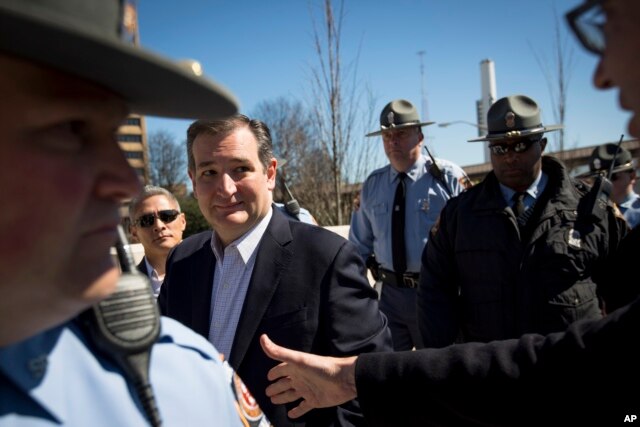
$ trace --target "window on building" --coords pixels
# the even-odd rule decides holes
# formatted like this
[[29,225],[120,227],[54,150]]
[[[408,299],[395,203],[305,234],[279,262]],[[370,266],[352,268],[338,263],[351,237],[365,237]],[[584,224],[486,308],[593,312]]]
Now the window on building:
[[140,126],[141,124],[140,118],[134,117],[127,117],[124,122],[124,125],[136,126]]
[[124,151],[125,157],[129,159],[143,159],[143,152],[141,151]]
[[118,141],[123,142],[142,142],[142,135],[132,134],[118,134]]

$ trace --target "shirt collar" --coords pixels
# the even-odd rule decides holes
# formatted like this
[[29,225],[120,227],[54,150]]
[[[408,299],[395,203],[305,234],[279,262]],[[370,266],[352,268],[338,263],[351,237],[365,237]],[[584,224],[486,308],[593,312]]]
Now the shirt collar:
[[[546,186],[548,179],[548,175],[541,170],[538,175],[534,181],[525,191],[526,194],[537,200],[540,195]],[[510,204],[516,191],[506,186],[499,182],[500,189],[505,200],[509,204]]]
[[[424,155],[420,155],[415,163],[406,171],[404,171],[409,178],[413,181],[416,181],[419,177],[420,173],[423,169],[426,163],[426,159]],[[400,172],[396,170],[390,165],[390,182],[393,183]]]
[[629,207],[632,206],[633,202],[639,197],[636,193],[632,191],[624,197],[624,198],[619,205],[619,206],[628,205]]
[[148,273],[148,276],[152,284],[153,292],[156,297],[159,295],[160,289],[164,279],[164,274],[161,278],[155,268],[151,265],[145,256],[144,259]]
[[[273,213],[271,205],[266,215],[255,225],[251,229],[234,241],[230,243],[227,247],[235,247],[240,254],[245,264],[246,264],[257,248],[261,239],[265,232]],[[222,260],[224,257],[224,251],[214,230],[212,233],[211,246],[214,253],[218,261]]]

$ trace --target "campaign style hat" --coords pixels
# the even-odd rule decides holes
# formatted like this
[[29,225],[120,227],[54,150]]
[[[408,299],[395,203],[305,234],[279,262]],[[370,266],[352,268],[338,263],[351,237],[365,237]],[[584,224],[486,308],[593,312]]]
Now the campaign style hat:
[[635,163],[630,152],[624,148],[612,143],[609,143],[598,146],[592,152],[589,161],[589,172],[579,175],[580,178],[598,175],[603,173],[607,175],[611,167],[613,160],[613,166],[612,173],[635,170]]
[[0,52],[42,64],[100,85],[123,97],[135,113],[184,118],[219,118],[232,115],[237,111],[237,102],[232,94],[223,87],[203,76],[198,63],[192,62],[187,66],[170,61],[140,48],[125,40],[130,23],[125,21],[128,13],[134,12],[132,6],[123,0],[1,0],[0,5]]
[[364,136],[368,137],[380,135],[386,130],[407,128],[410,127],[420,127],[430,125],[436,122],[420,122],[419,116],[417,110],[409,101],[402,99],[399,99],[392,101],[385,106],[380,116],[380,130],[369,133]]
[[543,126],[541,120],[540,109],[534,100],[524,95],[514,95],[502,98],[496,101],[489,109],[487,116],[488,128],[488,132],[486,136],[479,138],[468,140],[468,142],[487,141],[491,141],[524,137],[562,129],[563,125],[557,125]]

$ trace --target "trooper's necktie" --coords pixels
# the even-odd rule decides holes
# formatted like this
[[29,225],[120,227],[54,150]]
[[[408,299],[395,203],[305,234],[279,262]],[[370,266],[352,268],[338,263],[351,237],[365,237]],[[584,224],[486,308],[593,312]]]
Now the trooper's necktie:
[[525,210],[524,199],[526,195],[526,192],[518,192],[513,195],[513,197],[514,203],[513,208],[516,218],[520,218],[524,212]]
[[401,274],[406,271],[406,256],[405,233],[405,203],[406,189],[404,180],[407,175],[404,173],[398,173],[398,183],[396,189],[392,212],[392,240],[393,268],[396,273]]

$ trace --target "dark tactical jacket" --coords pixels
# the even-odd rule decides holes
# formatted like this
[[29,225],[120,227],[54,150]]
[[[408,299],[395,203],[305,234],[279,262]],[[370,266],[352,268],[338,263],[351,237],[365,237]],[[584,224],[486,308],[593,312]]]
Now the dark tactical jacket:
[[596,283],[607,283],[605,271],[610,256],[627,229],[626,224],[610,202],[596,216],[584,211],[589,197],[593,197],[589,187],[570,178],[563,165],[552,157],[543,156],[542,169],[549,179],[545,189],[533,208],[532,214],[525,227],[519,227],[512,210],[505,202],[493,171],[481,183],[449,201],[446,205],[423,253],[418,300],[419,323],[426,347],[441,347],[457,341],[490,341],[517,337],[525,333],[546,333],[562,330],[576,319],[593,319],[602,317]]

